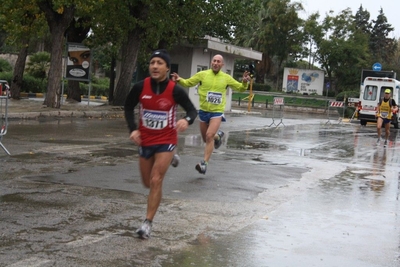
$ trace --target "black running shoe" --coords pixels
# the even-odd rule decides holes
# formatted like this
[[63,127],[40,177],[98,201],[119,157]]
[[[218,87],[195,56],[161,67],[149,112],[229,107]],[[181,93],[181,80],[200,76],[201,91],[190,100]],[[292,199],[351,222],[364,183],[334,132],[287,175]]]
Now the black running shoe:
[[197,164],[195,168],[196,168],[197,171],[201,174],[205,174],[207,169],[207,163],[204,162],[206,161],[201,161],[201,162]]
[[214,148],[217,149],[221,146],[222,142],[222,137],[224,136],[224,132],[220,130],[219,130],[216,135],[214,139]]

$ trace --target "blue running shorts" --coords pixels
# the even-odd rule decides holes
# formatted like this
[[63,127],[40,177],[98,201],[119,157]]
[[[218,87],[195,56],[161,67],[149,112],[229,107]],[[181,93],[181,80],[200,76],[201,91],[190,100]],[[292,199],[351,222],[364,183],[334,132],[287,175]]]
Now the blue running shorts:
[[222,117],[222,121],[225,122],[226,120],[224,114],[224,113],[207,112],[202,110],[199,110],[198,116],[199,114],[199,120],[208,124],[212,118],[215,118]]

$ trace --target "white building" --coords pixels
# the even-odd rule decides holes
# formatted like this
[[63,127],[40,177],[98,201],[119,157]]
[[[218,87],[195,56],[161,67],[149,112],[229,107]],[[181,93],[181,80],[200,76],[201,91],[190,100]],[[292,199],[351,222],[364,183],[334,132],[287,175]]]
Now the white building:
[[[205,37],[199,41],[196,45],[186,44],[181,45],[169,50],[169,53],[171,57],[171,72],[175,72],[184,78],[188,78],[200,71],[208,69],[211,67],[211,59],[217,54],[221,54],[224,58],[224,66],[222,70],[228,74],[233,75],[235,59],[249,59],[249,61],[262,61],[262,53],[254,50],[240,47],[222,42],[220,39],[211,37]],[[197,92],[196,87],[189,88],[189,96],[197,109],[199,108],[199,98]],[[231,111],[232,89],[227,89],[226,107],[225,111]]]

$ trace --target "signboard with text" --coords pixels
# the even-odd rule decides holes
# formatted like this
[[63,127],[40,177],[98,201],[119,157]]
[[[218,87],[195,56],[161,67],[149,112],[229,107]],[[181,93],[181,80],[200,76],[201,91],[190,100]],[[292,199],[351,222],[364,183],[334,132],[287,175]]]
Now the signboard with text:
[[303,69],[291,68],[284,68],[282,88],[283,91],[289,93],[312,94],[323,95],[324,79],[324,71],[320,70]]
[[66,68],[65,78],[69,80],[90,81],[91,63],[91,50],[87,47],[81,44],[71,43],[67,43],[68,54]]

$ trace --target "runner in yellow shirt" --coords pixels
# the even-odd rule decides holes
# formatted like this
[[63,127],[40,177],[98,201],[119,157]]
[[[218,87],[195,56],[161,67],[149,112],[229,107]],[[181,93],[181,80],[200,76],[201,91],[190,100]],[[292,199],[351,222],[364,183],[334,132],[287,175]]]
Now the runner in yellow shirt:
[[192,87],[199,84],[198,90],[200,106],[199,110],[200,130],[203,140],[206,144],[204,152],[204,159],[199,163],[195,167],[198,172],[202,174],[206,173],[208,163],[214,148],[218,149],[221,145],[224,132],[220,131],[219,128],[222,121],[225,121],[224,113],[226,102],[226,91],[228,87],[236,91],[244,91],[248,89],[248,84],[250,80],[249,72],[245,71],[244,73],[242,82],[238,82],[231,76],[221,70],[224,65],[224,60],[222,55],[215,55],[211,62],[211,69],[198,72],[188,79],[183,79],[176,73],[172,73],[172,79],[184,87]]
[[376,112],[377,120],[377,128],[378,138],[377,143],[379,143],[381,139],[381,128],[383,124],[385,128],[385,137],[384,146],[387,146],[387,141],[389,137],[390,133],[390,126],[392,118],[393,113],[397,112],[398,110],[397,104],[396,104],[395,100],[391,98],[391,91],[390,89],[386,89],[384,93],[384,98],[379,101],[377,108],[377,114]]

